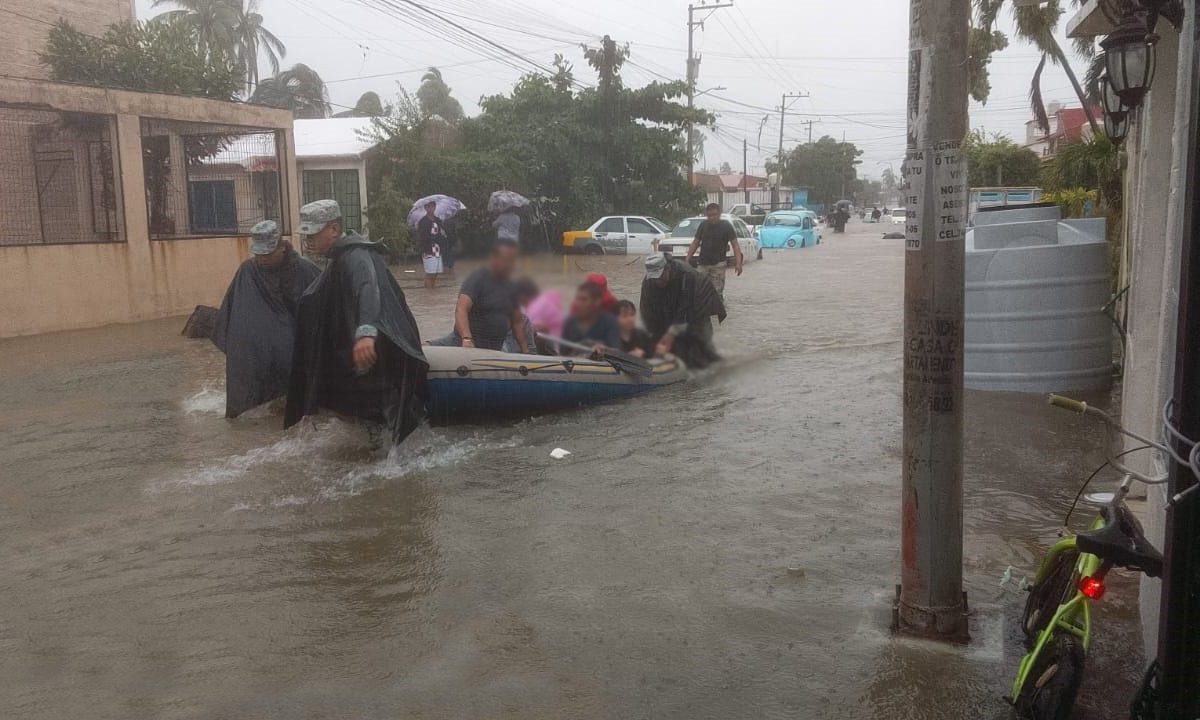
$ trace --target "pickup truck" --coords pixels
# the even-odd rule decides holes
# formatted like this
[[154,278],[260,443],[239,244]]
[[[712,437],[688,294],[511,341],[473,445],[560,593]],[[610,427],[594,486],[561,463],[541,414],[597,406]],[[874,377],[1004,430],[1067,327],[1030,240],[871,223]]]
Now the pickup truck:
[[744,203],[738,203],[730,207],[726,212],[730,215],[739,218],[749,226],[752,231],[761,224],[770,210],[760,205]]
[[670,228],[663,222],[649,216],[607,216],[599,219],[586,230],[580,231],[568,231],[563,233],[562,242],[563,253],[579,253],[592,255],[625,254],[648,254],[656,250],[659,242],[670,233]]

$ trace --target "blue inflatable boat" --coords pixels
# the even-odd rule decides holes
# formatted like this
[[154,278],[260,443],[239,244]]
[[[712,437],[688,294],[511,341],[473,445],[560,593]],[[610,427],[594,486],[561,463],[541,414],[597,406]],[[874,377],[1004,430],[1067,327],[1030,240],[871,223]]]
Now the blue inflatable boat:
[[649,377],[639,377],[622,372],[609,363],[588,358],[516,354],[472,348],[426,346],[423,350],[430,365],[429,374],[430,393],[429,416],[433,423],[442,423],[463,420],[527,417],[624,399],[683,381],[689,376],[686,366],[677,359],[652,360],[653,374]]

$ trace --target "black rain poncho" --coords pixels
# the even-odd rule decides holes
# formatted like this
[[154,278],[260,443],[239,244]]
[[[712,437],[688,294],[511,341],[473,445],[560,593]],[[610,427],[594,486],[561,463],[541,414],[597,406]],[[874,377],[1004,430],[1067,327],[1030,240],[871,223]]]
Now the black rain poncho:
[[[400,287],[386,266],[384,248],[351,232],[338,240],[330,251],[331,263],[301,298],[292,374],[285,417],[285,428],[322,409],[383,424],[389,430],[394,443],[405,439],[421,422],[427,397],[427,362],[422,352],[418,328]],[[377,362],[369,372],[359,376],[353,363],[353,347],[361,328],[375,328]]]
[[212,341],[226,356],[226,417],[233,418],[252,408],[287,394],[295,337],[296,315],[301,295],[321,271],[315,265],[292,250],[277,269],[263,269],[252,259],[245,261],[234,276],[215,319]]
[[645,327],[656,342],[673,327],[686,326],[686,330],[677,334],[672,352],[691,367],[702,368],[719,358],[712,344],[711,316],[715,316],[722,322],[727,315],[723,299],[707,277],[688,265],[675,259],[668,259],[669,281],[661,288],[655,279],[644,279],[641,290],[640,309]]

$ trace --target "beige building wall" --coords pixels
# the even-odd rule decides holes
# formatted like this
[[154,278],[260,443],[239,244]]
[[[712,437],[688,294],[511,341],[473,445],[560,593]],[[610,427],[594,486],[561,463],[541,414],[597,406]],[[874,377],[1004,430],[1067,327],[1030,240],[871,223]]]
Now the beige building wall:
[[37,55],[44,50],[48,31],[61,18],[67,18],[78,30],[99,35],[108,25],[135,19],[133,0],[1,0],[0,5],[0,20],[5,30],[4,52],[0,54],[0,75],[45,79],[49,74]]
[[30,334],[133,321],[186,313],[198,304],[218,304],[237,266],[248,256],[249,237],[229,237],[150,240],[141,147],[141,117],[271,128],[281,131],[280,156],[284,233],[288,240],[298,211],[291,112],[216,101],[38,82],[17,81],[0,77],[0,101],[20,107],[106,114],[116,116],[115,169],[124,233],[124,242],[45,245],[0,246],[0,337]]

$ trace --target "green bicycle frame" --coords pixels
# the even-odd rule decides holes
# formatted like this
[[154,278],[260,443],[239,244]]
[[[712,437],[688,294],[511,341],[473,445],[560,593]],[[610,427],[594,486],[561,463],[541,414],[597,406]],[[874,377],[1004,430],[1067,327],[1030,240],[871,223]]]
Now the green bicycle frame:
[[[1039,634],[1034,647],[1021,660],[1010,697],[1014,702],[1023,688],[1038,657],[1056,632],[1069,632],[1081,638],[1085,654],[1090,646],[1091,634],[1091,600],[1076,588],[1070,600],[1060,605],[1054,615]],[[1038,571],[1034,584],[1043,583],[1054,570],[1058,558],[1062,553],[1076,548],[1076,539],[1074,535],[1059,541],[1049,550]],[[1100,569],[1102,562],[1096,555],[1080,553],[1075,566],[1079,579],[1093,575]],[[1089,528],[1094,530],[1104,526],[1104,520],[1098,516]]]

